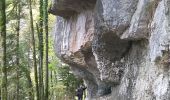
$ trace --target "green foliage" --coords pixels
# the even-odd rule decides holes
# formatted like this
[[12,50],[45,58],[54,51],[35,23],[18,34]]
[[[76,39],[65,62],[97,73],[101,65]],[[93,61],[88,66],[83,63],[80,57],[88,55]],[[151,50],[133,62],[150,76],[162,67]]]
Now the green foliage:
[[[33,93],[36,99],[36,97],[35,93],[36,93],[34,76],[33,61],[32,57],[33,52],[32,48],[31,39],[30,25],[29,12],[27,0],[21,0],[21,9],[22,7],[21,16],[21,20],[20,27],[21,27],[19,39],[19,60],[19,90],[20,90],[19,94],[20,100],[28,100],[29,96],[29,94],[34,88]],[[71,72],[68,66],[67,65],[61,66],[63,65],[61,62],[55,55],[53,45],[54,47],[54,44],[51,37],[49,37],[49,43],[48,58],[49,78],[49,88],[50,96],[49,94],[50,99],[48,100],[63,100],[67,98],[69,98],[67,100],[74,98],[75,94],[75,91],[79,84],[82,84],[82,80],[80,80],[76,79],[74,75]],[[7,34],[6,38],[7,52],[7,59],[6,63],[8,67],[7,69],[8,75],[7,75],[8,80],[6,84],[8,87],[9,100],[15,100],[16,98],[17,73],[16,70],[17,66],[16,62],[17,48],[17,37],[16,33],[17,29],[17,14],[16,8],[18,3],[17,0],[6,0],[6,4],[7,26]],[[34,0],[33,7],[33,16],[34,24],[38,22],[39,15],[38,14],[38,0]],[[35,34],[36,53],[36,58],[37,62],[39,62],[38,45],[38,35],[36,30],[34,30]],[[55,16],[49,15],[49,23],[48,27],[49,31],[51,31],[55,22]],[[44,67],[43,71],[47,70]],[[0,88],[3,85],[1,84],[0,83]],[[0,55],[1,59],[2,59],[1,53]],[[1,51],[2,47],[0,47]],[[0,82],[1,83],[2,80],[0,80]],[[32,84],[32,88],[30,88],[31,86]],[[45,62],[44,60],[43,65]],[[36,29],[35,26],[34,29]],[[44,49],[46,49],[45,46]],[[45,52],[42,53],[45,54]],[[2,62],[1,60],[0,63]]]
[[58,70],[59,78],[59,79],[63,84],[66,88],[66,94],[73,96],[72,95],[74,96],[75,95],[75,91],[78,86],[84,82],[81,80],[76,79],[75,77],[71,72],[68,66],[66,65],[58,68],[59,72]]

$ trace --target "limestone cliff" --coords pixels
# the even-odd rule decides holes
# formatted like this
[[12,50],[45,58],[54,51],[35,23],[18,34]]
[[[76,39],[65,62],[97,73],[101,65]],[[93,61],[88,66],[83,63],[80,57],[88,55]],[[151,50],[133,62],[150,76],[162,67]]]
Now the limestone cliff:
[[99,100],[170,100],[170,37],[170,0],[53,0],[53,2],[49,12],[57,16],[54,35],[56,53],[59,58],[66,63],[69,64],[74,74],[81,78],[83,78],[88,88],[88,92],[87,99],[90,100],[94,99]]

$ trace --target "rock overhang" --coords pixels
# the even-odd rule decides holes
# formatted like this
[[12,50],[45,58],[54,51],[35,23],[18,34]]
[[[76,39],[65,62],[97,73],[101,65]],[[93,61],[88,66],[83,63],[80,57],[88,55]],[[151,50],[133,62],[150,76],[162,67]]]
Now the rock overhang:
[[66,18],[70,18],[70,16],[72,16],[81,12],[89,9],[93,9],[94,6],[96,2],[96,0],[53,0],[52,3],[52,5],[50,9],[49,8],[49,12],[55,15],[60,16]]
[[[72,0],[65,0],[61,1],[55,1],[52,9],[52,13],[61,17],[57,19],[58,21],[56,32],[56,40],[59,42],[56,42],[56,49],[57,53],[62,60],[68,64],[74,69],[73,72],[80,77],[85,78],[86,74],[81,74],[75,69],[85,69],[85,72],[90,74],[94,77],[91,79],[86,77],[85,81],[94,80],[96,81],[92,82],[86,82],[97,86],[97,88],[92,91],[96,91],[96,95],[102,95],[107,94],[107,92],[111,87],[120,83],[121,77],[123,73],[124,68],[122,62],[126,53],[128,52],[130,43],[128,40],[120,40],[120,36],[127,27],[129,23],[125,22],[121,23],[116,23],[119,21],[113,20],[109,21],[113,24],[109,24],[108,21],[110,18],[116,17],[113,12],[111,17],[109,15],[109,19],[104,16],[97,16],[101,14],[104,15],[103,11],[100,11],[97,4],[95,0],[79,0],[73,2]],[[54,12],[59,10],[64,10],[63,14],[68,11],[75,12],[71,14],[68,13],[63,16],[58,13]],[[102,5],[106,5],[103,0]],[[81,2],[82,2],[82,6],[81,3],[77,4],[78,2]],[[67,4],[69,6],[62,6]],[[105,19],[102,22],[101,19]],[[99,2],[101,0],[98,0],[97,3]],[[129,20],[131,18],[126,18]],[[80,6],[76,7],[75,5]],[[131,15],[127,16],[128,17]]]
[[[126,97],[126,92],[132,95],[132,87],[135,88],[134,85],[139,83],[132,84],[132,80],[134,82],[139,81],[137,80],[138,74],[140,78],[140,72],[139,68],[140,66],[148,65],[140,69],[147,67],[150,64],[151,67],[156,67],[152,65],[154,59],[158,56],[158,52],[160,56],[162,51],[161,51],[164,47],[159,44],[163,44],[162,39],[167,36],[168,33],[164,26],[166,25],[164,12],[163,5],[159,4],[160,0],[96,0],[56,0],[56,4],[53,5],[53,14],[63,17],[58,19],[56,27],[57,27],[55,34],[56,36],[55,40],[57,41],[55,45],[57,53],[61,59],[70,65],[76,75],[85,79],[85,81],[88,85],[89,97],[100,96],[110,94],[106,92],[110,90],[110,89],[116,93],[113,89],[120,86],[120,90],[116,90],[123,92]],[[151,62],[147,61],[148,57],[154,56]],[[126,89],[121,90],[122,86],[127,87],[127,92]],[[142,43],[146,43],[147,46],[141,46]],[[92,91],[95,95],[89,95]],[[157,30],[155,28],[153,24],[156,24]],[[130,96],[128,100],[133,100]],[[159,15],[158,13],[160,9],[161,13]],[[149,7],[151,10],[145,9]],[[158,40],[160,43],[154,42]],[[164,40],[166,45],[168,42]],[[159,37],[161,39],[154,39]],[[127,100],[125,99],[119,99],[122,100]],[[157,11],[155,14],[155,9]],[[160,16],[164,18],[158,17]],[[147,40],[147,44],[145,41]],[[88,74],[92,76],[88,76]]]

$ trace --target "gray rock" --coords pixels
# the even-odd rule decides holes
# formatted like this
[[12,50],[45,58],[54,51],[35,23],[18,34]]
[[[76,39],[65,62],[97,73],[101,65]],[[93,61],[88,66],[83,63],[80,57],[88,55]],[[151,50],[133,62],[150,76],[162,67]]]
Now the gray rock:
[[170,77],[170,29],[170,0],[54,0],[50,12],[59,17],[57,17],[56,25],[54,34],[55,48],[56,54],[61,60],[69,65],[76,76],[84,79],[84,81],[88,88],[88,92],[87,99],[90,100],[156,100],[170,100],[170,83],[169,85]]

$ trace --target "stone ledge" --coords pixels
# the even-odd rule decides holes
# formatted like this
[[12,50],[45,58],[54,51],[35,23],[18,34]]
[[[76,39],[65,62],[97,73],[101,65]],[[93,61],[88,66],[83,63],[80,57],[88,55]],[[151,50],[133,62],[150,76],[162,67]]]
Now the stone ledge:
[[79,13],[85,10],[92,9],[94,8],[96,1],[97,0],[53,0],[52,3],[51,8],[50,6],[49,12],[55,15],[61,16],[62,17],[67,18],[77,13]]

